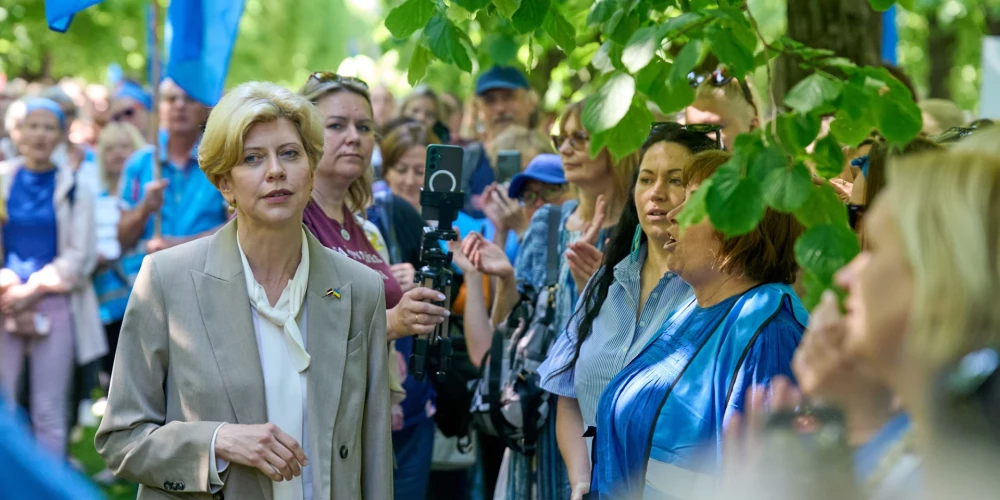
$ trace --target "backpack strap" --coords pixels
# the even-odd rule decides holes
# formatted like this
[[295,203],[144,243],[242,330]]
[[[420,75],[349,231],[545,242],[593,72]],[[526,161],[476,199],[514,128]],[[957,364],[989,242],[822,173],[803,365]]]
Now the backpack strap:
[[501,388],[503,381],[504,342],[502,333],[498,331],[494,333],[491,348],[489,352],[489,371],[486,375],[487,379],[487,392],[490,420],[497,435],[503,438],[506,444],[508,425],[502,413]]
[[547,258],[545,282],[547,287],[551,287],[556,284],[558,280],[559,262],[559,255],[558,251],[562,210],[561,205],[550,205],[550,209],[548,215],[548,235],[546,256]]

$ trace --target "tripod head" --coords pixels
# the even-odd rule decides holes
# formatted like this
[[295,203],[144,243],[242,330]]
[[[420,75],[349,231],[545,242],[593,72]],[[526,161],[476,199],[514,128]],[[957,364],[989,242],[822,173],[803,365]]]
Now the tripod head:
[[[441,241],[458,241],[458,234],[451,227],[464,204],[465,197],[461,189],[463,150],[458,146],[428,145],[424,188],[421,193],[422,214],[428,225],[423,231],[420,256],[423,265],[416,274],[416,281],[426,287],[442,293],[445,297],[444,302],[434,304],[447,308],[451,306],[451,290],[453,282],[451,267],[453,253],[442,248]],[[425,338],[416,337],[409,365],[412,376],[417,380],[423,380],[428,369],[434,370],[439,380],[443,379],[451,364],[450,321],[446,318],[444,322],[436,326],[434,331]]]

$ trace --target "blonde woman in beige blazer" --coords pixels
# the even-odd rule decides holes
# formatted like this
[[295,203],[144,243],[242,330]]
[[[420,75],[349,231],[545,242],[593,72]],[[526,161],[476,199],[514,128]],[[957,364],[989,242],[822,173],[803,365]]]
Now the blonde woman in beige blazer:
[[95,440],[99,452],[117,476],[141,483],[138,499],[225,498],[244,500],[392,499],[392,461],[384,293],[381,278],[367,267],[324,247],[302,227],[302,213],[312,190],[313,170],[322,154],[324,128],[316,109],[306,100],[276,85],[256,82],[240,85],[225,95],[210,115],[199,151],[200,168],[235,209],[237,217],[212,236],[146,256],[125,315],[112,376],[107,410]]
[[0,198],[8,204],[6,217],[2,221],[3,251],[0,255],[0,386],[4,398],[13,399],[26,354],[31,360],[29,372],[31,419],[35,434],[42,446],[57,456],[66,456],[69,392],[75,363],[85,364],[102,356],[108,351],[90,275],[96,264],[96,239],[92,196],[77,184],[73,170],[51,162],[52,150],[64,139],[67,125],[57,104],[47,99],[33,99],[26,102],[27,115],[19,125],[23,156],[0,163]]

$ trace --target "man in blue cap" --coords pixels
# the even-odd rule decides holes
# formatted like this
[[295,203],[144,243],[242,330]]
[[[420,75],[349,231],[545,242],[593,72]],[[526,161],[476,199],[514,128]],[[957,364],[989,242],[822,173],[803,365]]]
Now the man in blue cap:
[[140,84],[129,80],[123,80],[116,90],[111,100],[110,107],[110,119],[114,122],[128,122],[137,128],[147,140],[151,140],[153,135],[150,131],[149,114],[152,110],[154,104],[151,94],[144,89]]
[[465,210],[474,218],[483,218],[480,196],[484,189],[495,181],[495,174],[485,153],[499,133],[511,125],[519,125],[526,128],[532,128],[532,119],[535,114],[536,99],[530,88],[526,77],[519,69],[508,66],[493,66],[478,77],[476,88],[476,93],[481,109],[481,117],[485,126],[484,143],[474,143],[466,148],[465,161],[463,167],[463,190],[471,196]]

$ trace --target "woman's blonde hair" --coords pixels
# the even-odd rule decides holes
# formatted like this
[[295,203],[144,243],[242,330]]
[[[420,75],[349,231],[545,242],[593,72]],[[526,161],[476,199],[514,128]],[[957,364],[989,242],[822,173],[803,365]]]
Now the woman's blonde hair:
[[236,166],[242,163],[243,143],[247,133],[255,124],[287,119],[293,123],[300,137],[311,170],[315,170],[323,152],[323,126],[318,110],[304,98],[284,88],[270,82],[249,82],[240,85],[226,93],[211,112],[198,151],[198,159],[201,169],[218,189],[220,181]]
[[[608,201],[608,215],[612,215],[616,218],[624,210],[626,199],[632,195],[631,190],[632,178],[639,165],[639,152],[636,151],[616,161],[605,147],[600,154],[605,155],[610,165],[613,187],[613,199]],[[565,109],[559,121],[562,127],[571,118],[579,121],[581,128],[585,128],[581,119],[585,100],[571,105]]]
[[523,158],[531,159],[540,154],[555,154],[552,141],[538,131],[517,125],[510,125],[497,135],[487,152],[491,165],[497,165],[498,153],[503,150],[516,150],[520,152]]
[[99,168],[101,188],[113,195],[116,195],[118,191],[118,185],[119,178],[114,178],[105,169],[103,156],[113,140],[117,137],[123,135],[127,137],[136,151],[147,145],[146,141],[139,130],[133,124],[126,122],[109,122],[102,130],[98,137],[96,155]]
[[950,362],[975,349],[996,344],[1000,339],[1000,308],[995,304],[1000,292],[1000,157],[981,153],[934,152],[911,157],[890,159],[888,167],[888,187],[882,194],[897,222],[914,279],[914,293],[907,346],[914,355],[934,368]]
[[[374,116],[371,97],[367,84],[353,78],[343,78],[337,77],[332,79],[318,78],[314,75],[310,77],[298,93],[315,105],[325,96],[342,92],[348,92],[362,97],[369,104],[369,112],[374,121]],[[361,176],[353,181],[348,188],[345,202],[352,213],[364,213],[374,198],[372,187],[374,176],[372,168],[366,168]],[[320,124],[324,121],[318,113]],[[323,144],[321,132],[321,145]],[[322,157],[322,146],[320,150]]]

